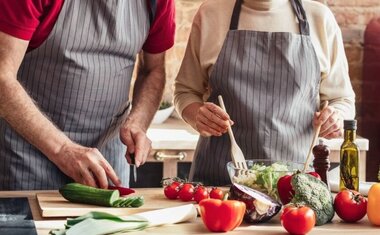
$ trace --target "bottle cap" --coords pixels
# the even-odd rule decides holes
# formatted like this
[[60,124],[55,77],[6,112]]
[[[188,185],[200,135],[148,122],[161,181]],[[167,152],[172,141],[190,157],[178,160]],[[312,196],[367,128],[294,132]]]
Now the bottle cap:
[[344,129],[352,130],[356,130],[357,128],[357,121],[355,120],[344,120]]

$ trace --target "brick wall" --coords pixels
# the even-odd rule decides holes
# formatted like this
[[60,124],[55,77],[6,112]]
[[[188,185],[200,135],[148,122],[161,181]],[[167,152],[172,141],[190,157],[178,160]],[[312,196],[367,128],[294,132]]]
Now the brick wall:
[[[371,19],[380,17],[380,0],[328,0],[327,3],[334,14],[342,30],[350,72],[351,81],[357,96],[356,102],[358,125],[358,134],[368,138],[370,142],[370,149],[367,158],[367,180],[372,181],[377,180],[377,173],[379,169],[380,155],[380,119],[376,120],[372,117],[376,116],[380,117],[380,98],[377,90],[371,89],[374,87],[380,87],[380,76],[373,77],[369,80],[365,80],[363,76],[364,40],[364,34],[367,26]],[[372,98],[377,95],[377,102]],[[380,62],[380,54],[376,59]]]
[[328,0],[327,3],[334,14],[338,23],[341,28],[344,40],[349,67],[351,80],[357,97],[357,102],[358,118],[360,122],[361,114],[362,88],[363,51],[364,35],[365,29],[370,20],[377,16],[380,16],[380,0]]
[[[357,97],[357,101],[356,105],[357,111],[357,118],[359,122],[359,127],[358,134],[367,133],[364,129],[368,127],[362,121],[362,108],[363,80],[362,82],[364,32],[367,24],[373,18],[380,15],[380,0],[319,0],[328,5],[333,12],[342,31],[347,56],[349,64],[349,70],[351,81]],[[187,40],[191,26],[192,19],[198,7],[205,0],[176,0],[177,14],[176,18],[177,22],[177,30],[176,43],[175,47],[170,50],[167,57],[167,70],[168,80],[164,96],[167,101],[172,99],[174,79],[179,69],[180,64],[182,60]],[[370,167],[368,174],[370,180],[375,180],[376,172],[380,159],[380,149],[378,154],[375,148],[371,156],[371,149],[368,162]],[[371,148],[371,142],[379,142],[380,139],[370,139],[370,150]],[[372,107],[376,110],[379,110],[380,104],[376,107]]]
[[173,89],[174,80],[178,72],[181,62],[183,58],[191,28],[193,18],[196,12],[200,5],[204,0],[175,0],[176,6],[176,31],[175,46],[168,51],[166,60],[167,74],[167,78],[168,78],[164,95],[164,100],[172,100]]

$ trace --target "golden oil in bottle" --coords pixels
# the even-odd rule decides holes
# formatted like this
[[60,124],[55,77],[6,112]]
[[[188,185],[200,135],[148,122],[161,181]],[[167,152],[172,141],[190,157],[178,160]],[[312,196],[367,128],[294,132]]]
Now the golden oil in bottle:
[[340,190],[347,189],[356,190],[354,191],[359,191],[359,151],[358,147],[355,143],[356,135],[357,124],[356,120],[344,120],[344,140],[340,150]]

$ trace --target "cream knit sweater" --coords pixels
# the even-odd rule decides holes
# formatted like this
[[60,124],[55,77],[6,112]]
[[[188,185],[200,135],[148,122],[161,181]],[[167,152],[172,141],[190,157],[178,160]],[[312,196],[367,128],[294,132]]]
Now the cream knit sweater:
[[[185,55],[178,75],[175,82],[174,101],[177,110],[180,115],[187,106],[195,102],[203,103],[209,97],[209,78],[228,31],[235,0],[208,0],[203,3],[195,16]],[[354,118],[355,114],[355,95],[353,91],[348,73],[348,66],[340,29],[331,11],[321,3],[309,0],[302,0],[310,26],[310,34],[313,45],[316,52],[321,70],[320,100],[329,100],[330,105],[335,107],[345,119]],[[261,31],[299,33],[297,21],[289,0],[245,0],[242,7],[239,24],[239,29]]]

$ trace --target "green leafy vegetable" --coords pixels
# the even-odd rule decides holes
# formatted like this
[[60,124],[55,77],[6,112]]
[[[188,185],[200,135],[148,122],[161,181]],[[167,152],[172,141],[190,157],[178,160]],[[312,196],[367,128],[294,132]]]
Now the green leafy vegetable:
[[48,234],[57,235],[62,235],[79,234],[94,235],[107,234],[128,232],[133,231],[145,229],[149,225],[148,221],[137,216],[130,216],[122,218],[108,213],[102,212],[91,212],[82,216],[75,218],[67,220],[66,229],[53,230]]
[[306,205],[313,209],[316,214],[316,225],[322,225],[332,220],[335,212],[333,206],[333,197],[328,189],[326,184],[322,181],[308,174],[298,173],[293,176],[291,183],[293,188],[295,192],[292,202],[295,204]]
[[277,187],[277,182],[279,178],[289,172],[287,165],[280,163],[274,163],[269,166],[265,166],[264,164],[255,163],[251,168],[247,174],[241,175],[235,178],[235,182],[241,184],[245,185],[249,187],[264,193],[277,200],[278,200]]

